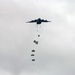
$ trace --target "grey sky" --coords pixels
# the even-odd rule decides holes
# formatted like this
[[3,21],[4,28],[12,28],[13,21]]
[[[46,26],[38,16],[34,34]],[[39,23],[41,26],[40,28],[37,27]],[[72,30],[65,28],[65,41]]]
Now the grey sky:
[[[75,37],[75,0],[0,0],[0,75],[75,75]],[[53,21],[50,23],[43,24],[42,23],[41,28],[39,28],[39,32],[38,33],[42,36],[38,39],[37,36],[37,29],[36,24],[26,24],[26,21],[39,18],[39,17],[42,18]],[[32,57],[30,56],[31,54],[31,50],[34,49],[36,50],[36,55],[35,57],[36,59],[34,67],[33,64],[31,61]],[[33,42],[34,39],[38,40],[39,40],[39,44],[37,47]]]

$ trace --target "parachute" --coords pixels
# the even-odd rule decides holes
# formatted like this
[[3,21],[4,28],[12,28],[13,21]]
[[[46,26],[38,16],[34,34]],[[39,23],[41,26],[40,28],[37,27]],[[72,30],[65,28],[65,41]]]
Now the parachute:
[[32,59],[32,61],[35,61],[35,59]]
[[36,44],[40,43],[39,42],[35,40],[33,42]]
[[35,52],[35,50],[32,50],[32,52]]
[[36,56],[33,54],[31,54],[31,56]]
[[40,35],[37,36],[40,37]]

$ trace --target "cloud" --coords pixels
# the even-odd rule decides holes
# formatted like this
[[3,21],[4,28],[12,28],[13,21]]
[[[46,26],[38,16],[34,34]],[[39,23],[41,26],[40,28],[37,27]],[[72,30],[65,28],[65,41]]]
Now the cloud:
[[[75,75],[74,71],[75,69],[74,63],[75,63],[74,56],[75,58],[75,46],[74,48],[75,40],[75,36],[74,31],[75,33],[74,26],[75,28],[74,23],[74,5],[68,1],[62,1],[56,0],[58,1],[42,0],[32,0],[34,1],[26,0],[13,0],[15,1],[9,0],[0,0],[0,36],[1,34],[0,41],[0,67],[1,71],[0,73],[4,75],[6,74],[11,75],[22,75],[26,74],[30,75],[31,74],[40,75],[44,75],[48,74],[55,75],[61,74],[62,75]],[[44,18],[52,21],[51,23],[43,24],[42,24],[40,29],[39,27],[39,32],[37,33],[37,26],[36,28],[35,24],[26,24],[25,22],[32,19],[38,18],[39,17]],[[36,61],[34,62],[35,63],[31,62],[32,57],[30,56],[31,54],[31,50],[34,49],[36,50],[35,57]],[[33,42],[34,39],[40,40],[39,41],[39,43],[37,47]],[[37,36],[37,35],[39,33],[42,36],[38,39]],[[72,8],[73,6],[73,9],[70,8]],[[32,65],[35,64],[34,66]]]
[[11,73],[4,70],[0,70],[0,75],[13,75]]

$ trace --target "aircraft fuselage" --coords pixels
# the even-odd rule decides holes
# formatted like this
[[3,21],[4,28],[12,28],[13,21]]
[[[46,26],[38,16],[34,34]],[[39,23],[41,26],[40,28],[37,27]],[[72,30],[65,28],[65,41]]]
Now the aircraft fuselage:
[[40,18],[37,20],[37,24],[41,24],[41,22],[42,22]]

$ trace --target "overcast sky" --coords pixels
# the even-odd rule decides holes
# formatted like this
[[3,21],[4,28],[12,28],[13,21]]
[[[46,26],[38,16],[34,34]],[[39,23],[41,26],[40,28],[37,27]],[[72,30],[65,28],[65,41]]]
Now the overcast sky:
[[[75,75],[75,20],[75,0],[0,0],[0,75]],[[35,22],[34,24],[30,24],[26,23],[27,21],[32,20],[39,18],[46,19],[52,21],[51,23],[42,23],[40,28],[39,26],[39,32],[37,32],[37,28]],[[31,60],[32,58],[31,55],[31,50],[34,49],[36,50],[35,55],[35,57],[33,57],[37,60],[33,63]],[[33,42],[33,40],[38,40],[39,42],[38,46],[37,44],[36,46]],[[37,37],[38,34],[40,34],[40,38]]]

